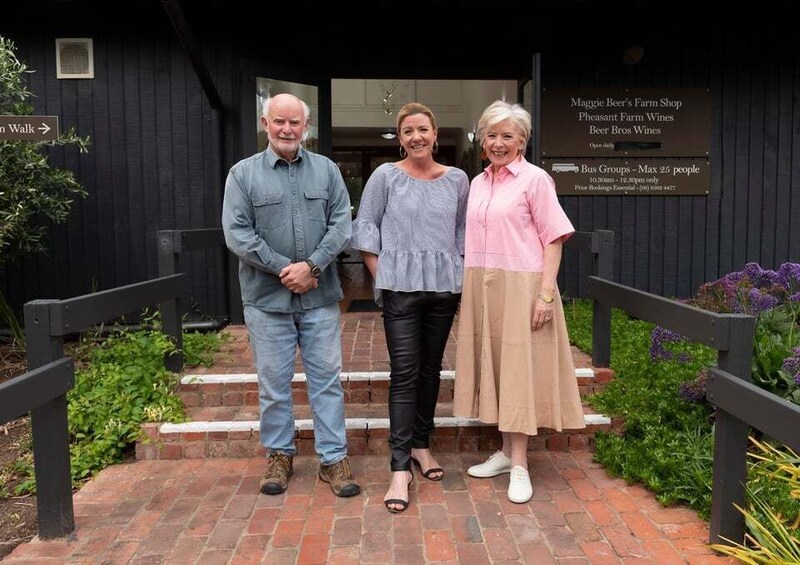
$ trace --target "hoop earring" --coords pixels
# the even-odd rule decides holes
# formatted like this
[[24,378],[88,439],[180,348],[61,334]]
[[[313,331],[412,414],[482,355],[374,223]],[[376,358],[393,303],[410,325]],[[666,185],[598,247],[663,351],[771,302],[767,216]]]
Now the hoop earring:
[[399,148],[399,152],[401,159],[405,159],[407,157],[407,153],[403,147],[404,146],[400,146]]
[[439,149],[439,147],[438,140],[435,140],[433,146],[432,150],[432,154],[437,154]]

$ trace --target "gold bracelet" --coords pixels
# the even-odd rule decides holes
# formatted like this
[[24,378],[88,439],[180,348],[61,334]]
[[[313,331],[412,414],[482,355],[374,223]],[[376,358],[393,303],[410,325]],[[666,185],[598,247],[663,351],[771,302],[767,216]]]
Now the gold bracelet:
[[547,295],[540,293],[537,297],[547,304],[553,303],[554,299],[555,298],[551,295]]

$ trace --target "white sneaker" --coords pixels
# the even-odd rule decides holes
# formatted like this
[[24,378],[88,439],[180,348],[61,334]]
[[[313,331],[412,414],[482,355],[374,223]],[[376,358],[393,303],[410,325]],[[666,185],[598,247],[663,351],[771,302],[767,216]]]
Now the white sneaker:
[[511,459],[504,454],[501,449],[488,458],[488,460],[481,464],[474,465],[468,468],[467,472],[470,476],[480,478],[487,478],[496,476],[505,473],[511,472]]
[[525,503],[531,499],[533,492],[529,474],[527,470],[521,466],[514,466],[511,471],[508,493],[508,498],[511,502],[518,503]]

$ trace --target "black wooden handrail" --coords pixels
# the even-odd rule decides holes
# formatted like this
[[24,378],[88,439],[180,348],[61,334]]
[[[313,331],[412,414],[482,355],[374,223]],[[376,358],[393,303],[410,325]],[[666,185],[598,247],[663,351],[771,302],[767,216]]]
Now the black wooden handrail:
[[37,488],[37,508],[38,534],[41,539],[49,539],[63,536],[74,530],[71,475],[69,464],[69,445],[66,406],[66,394],[74,385],[74,364],[71,358],[63,357],[14,378],[0,385],[0,425],[30,412],[34,455],[34,471]]
[[[57,360],[25,373],[0,384],[0,424],[4,424],[20,417],[68,392],[74,385],[74,361],[68,357],[63,357]],[[46,379],[47,387],[42,386],[42,379]]]
[[770,392],[718,368],[711,368],[709,372],[706,396],[709,402],[721,409],[796,451],[800,451],[800,407]]
[[[719,386],[715,385],[717,400],[744,409],[747,403],[753,402],[745,411],[730,412],[720,404],[715,418],[712,499],[710,538],[711,543],[727,543],[726,540],[743,540],[744,518],[733,505],[744,506],[747,457],[748,419],[755,422],[752,412],[758,404],[750,384],[755,318],[746,315],[714,313],[591,275],[588,286],[590,295],[607,308],[616,307],[636,317],[676,332],[687,338],[714,348],[718,351],[716,381],[733,379],[739,385],[719,396]],[[610,316],[601,336],[594,334],[593,347],[610,352]],[[733,404],[731,394],[745,395]]]
[[[157,231],[158,249],[158,262],[159,276],[164,277],[178,273],[181,254],[188,252],[219,247],[225,249],[224,233],[221,228],[174,230],[161,230]],[[183,367],[182,321],[182,293],[162,302],[159,306],[163,326],[173,338],[175,351],[165,357],[165,365],[170,371],[179,372]],[[241,321],[241,302],[238,297],[239,289],[236,269],[227,269],[232,272],[227,281],[226,290],[228,297],[229,319],[233,321]],[[230,264],[231,254],[227,252],[226,257]]]
[[[37,511],[40,537],[44,539],[64,536],[74,530],[74,519],[70,465],[66,393],[74,384],[72,361],[63,359],[63,336],[80,332],[97,324],[180,295],[185,273],[169,276],[63,300],[35,300],[24,304],[24,312],[28,367],[29,373],[9,382],[15,392],[0,404],[0,414],[5,415],[14,411],[5,403],[19,400],[20,415],[30,409],[33,439],[34,465],[37,488]],[[180,339],[180,325],[168,329],[165,324],[164,330],[173,341]],[[65,367],[69,367],[69,375],[54,379],[49,378]]]

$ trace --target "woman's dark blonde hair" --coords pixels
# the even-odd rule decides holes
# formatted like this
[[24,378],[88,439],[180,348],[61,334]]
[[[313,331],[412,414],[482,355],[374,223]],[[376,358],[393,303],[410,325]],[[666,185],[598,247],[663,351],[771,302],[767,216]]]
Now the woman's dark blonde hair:
[[412,102],[404,105],[399,111],[397,116],[396,127],[399,136],[401,124],[406,117],[417,114],[424,114],[430,119],[433,129],[438,130],[436,118],[432,110],[423,104],[416,102]]
[[519,104],[512,104],[501,100],[497,100],[486,108],[479,120],[477,126],[477,135],[481,146],[482,145],[487,131],[499,123],[508,120],[515,126],[523,140],[522,154],[525,153],[527,142],[531,135],[531,114]]

